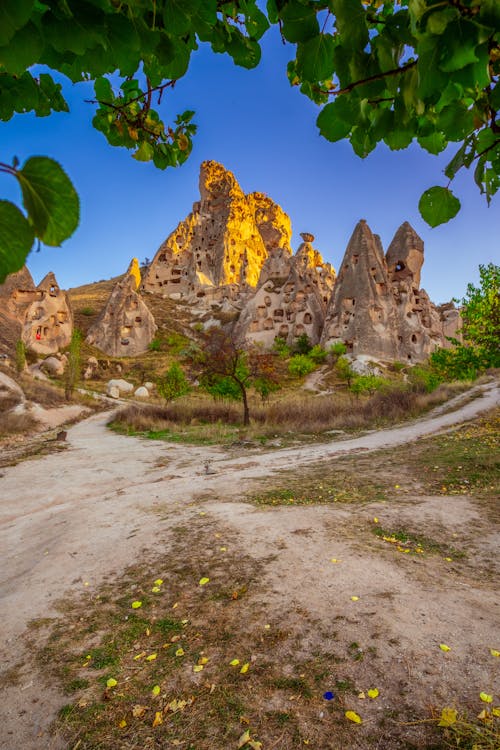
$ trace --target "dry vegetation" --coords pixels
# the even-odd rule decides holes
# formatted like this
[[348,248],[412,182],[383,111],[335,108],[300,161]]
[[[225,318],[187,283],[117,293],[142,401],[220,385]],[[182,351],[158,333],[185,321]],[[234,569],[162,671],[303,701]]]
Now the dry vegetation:
[[238,439],[267,441],[279,437],[289,440],[304,439],[312,440],[321,439],[331,430],[357,430],[382,426],[417,416],[464,390],[464,384],[442,385],[430,394],[402,387],[396,387],[375,393],[372,397],[354,397],[341,390],[332,395],[315,395],[286,391],[264,404],[257,397],[252,398],[251,411],[252,425],[244,431],[241,427],[242,409],[238,403],[216,400],[200,395],[184,397],[167,406],[149,405],[139,406],[135,404],[123,408],[112,418],[111,427],[120,432],[133,435],[142,434],[151,438],[190,442],[231,442]]

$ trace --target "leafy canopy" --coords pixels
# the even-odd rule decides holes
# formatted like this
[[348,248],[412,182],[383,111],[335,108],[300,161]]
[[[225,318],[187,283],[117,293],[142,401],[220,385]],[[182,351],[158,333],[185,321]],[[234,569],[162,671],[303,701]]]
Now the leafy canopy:
[[[500,3],[496,0],[413,0],[386,3],[381,0],[268,0],[265,14],[254,0],[137,0],[2,0],[0,7],[0,119],[8,120],[16,113],[33,112],[40,117],[68,109],[60,84],[53,80],[52,72],[62,73],[73,82],[93,81],[96,107],[93,124],[113,146],[127,147],[137,161],[151,161],[160,169],[181,164],[189,157],[196,128],[191,110],[178,114],[171,123],[164,122],[160,109],[162,100],[188,70],[191,55],[201,43],[209,44],[214,52],[228,54],[236,64],[251,69],[259,63],[261,52],[259,40],[270,25],[278,25],[283,42],[295,47],[295,58],[288,66],[289,81],[322,108],[316,121],[321,134],[330,141],[348,138],[356,154],[365,158],[381,140],[392,150],[404,149],[415,140],[432,155],[442,152],[451,141],[460,145],[445,171],[446,184],[425,190],[418,205],[423,217],[432,227],[451,219],[461,206],[448,185],[461,168],[473,168],[475,181],[489,203],[500,185]],[[19,179],[25,214],[10,202],[0,200],[0,283],[7,273],[20,269],[35,240],[58,245],[73,233],[79,221],[78,197],[59,164],[44,157],[34,157],[19,170],[15,158],[11,165],[1,164],[0,169]]]

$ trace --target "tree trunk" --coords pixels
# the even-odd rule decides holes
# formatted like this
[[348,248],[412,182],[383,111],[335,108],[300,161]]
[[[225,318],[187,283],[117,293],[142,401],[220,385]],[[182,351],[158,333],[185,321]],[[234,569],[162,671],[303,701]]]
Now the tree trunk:
[[249,426],[250,422],[250,418],[246,387],[242,382],[238,382],[241,391],[244,410],[244,414],[243,421],[244,426]]

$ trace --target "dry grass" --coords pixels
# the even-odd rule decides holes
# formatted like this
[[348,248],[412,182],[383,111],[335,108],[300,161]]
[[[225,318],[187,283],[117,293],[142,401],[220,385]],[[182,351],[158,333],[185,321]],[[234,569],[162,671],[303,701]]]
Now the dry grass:
[[18,414],[13,412],[8,412],[6,413],[1,413],[0,424],[0,438],[4,438],[13,435],[24,435],[32,432],[37,428],[38,424],[37,420],[29,413],[22,413]]
[[[142,434],[150,438],[192,442],[214,442],[218,435],[222,435],[222,442],[231,442],[240,437],[263,441],[280,436],[288,440],[303,436],[307,439],[314,440],[331,430],[356,430],[382,426],[420,415],[436,405],[444,402],[461,390],[463,386],[448,385],[440,387],[431,394],[419,392],[409,388],[395,387],[385,391],[378,392],[372,396],[356,398],[342,391],[334,395],[315,396],[308,393],[287,391],[275,397],[268,404],[264,404],[252,394],[250,400],[251,426],[241,434],[242,406],[236,402],[216,401],[205,395],[199,394],[185,397],[167,406],[151,405],[125,407],[115,415],[111,424],[112,428],[127,434]],[[218,425],[219,429],[214,432],[213,425]]]
[[35,402],[46,408],[54,408],[66,404],[64,393],[62,389],[48,382],[32,378],[28,376],[21,376],[19,383],[23,390],[27,400]]

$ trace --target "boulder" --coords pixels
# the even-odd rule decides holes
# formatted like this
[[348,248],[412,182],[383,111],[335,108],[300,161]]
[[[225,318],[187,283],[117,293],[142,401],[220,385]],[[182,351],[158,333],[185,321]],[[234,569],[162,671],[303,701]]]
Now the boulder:
[[140,386],[135,390],[134,395],[135,397],[140,398],[149,398],[150,394],[148,390],[145,386]]
[[106,391],[106,395],[112,398],[116,399],[120,398],[120,391],[118,387],[116,386],[109,386],[109,384]]
[[148,381],[144,383],[144,387],[150,391],[151,391],[155,388],[155,384],[152,382]]
[[107,389],[117,387],[120,393],[129,394],[134,391],[134,385],[123,379],[112,379],[108,381],[107,385]]
[[58,358],[59,357],[51,356],[44,359],[40,364],[40,369],[48,375],[53,377],[57,377],[63,375],[65,368],[65,362]]

